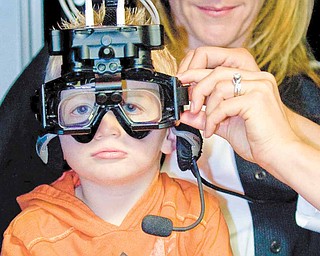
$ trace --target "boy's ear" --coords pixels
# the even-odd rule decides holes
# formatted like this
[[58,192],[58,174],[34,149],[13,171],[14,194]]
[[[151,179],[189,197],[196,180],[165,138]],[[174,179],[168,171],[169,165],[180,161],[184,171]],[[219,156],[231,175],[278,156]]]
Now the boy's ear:
[[171,130],[175,128],[168,128],[166,132],[166,135],[163,141],[162,148],[161,146],[161,151],[165,154],[171,154],[176,148],[176,137]]

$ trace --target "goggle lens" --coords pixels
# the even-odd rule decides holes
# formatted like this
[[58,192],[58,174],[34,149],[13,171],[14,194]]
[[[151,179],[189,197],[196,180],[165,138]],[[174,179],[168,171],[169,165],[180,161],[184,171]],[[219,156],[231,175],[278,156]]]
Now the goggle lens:
[[[157,84],[156,88],[150,89],[129,89],[117,90],[116,92],[104,91],[97,92],[90,89],[71,89],[62,91],[60,95],[60,103],[58,109],[58,118],[60,126],[68,129],[75,128],[84,128],[90,126],[99,112],[99,109],[103,108],[108,110],[115,107],[119,108],[128,119],[133,123],[158,122],[162,119],[162,105],[161,105],[159,89]],[[101,99],[101,95],[105,97],[105,102],[102,104],[98,97]],[[115,92],[118,100],[116,101],[112,100]],[[119,100],[119,94],[121,98]]]

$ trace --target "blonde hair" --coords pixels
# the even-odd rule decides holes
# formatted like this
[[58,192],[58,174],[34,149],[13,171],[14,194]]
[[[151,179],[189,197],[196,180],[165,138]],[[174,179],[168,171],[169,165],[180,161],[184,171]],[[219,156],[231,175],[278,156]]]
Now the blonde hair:
[[[177,64],[176,60],[173,56],[169,51],[167,47],[162,48],[164,49],[156,50],[151,50],[151,56],[153,65],[156,71],[167,74],[173,76],[177,73]],[[151,20],[148,16],[144,8],[136,8],[132,9],[126,9],[126,25],[145,25],[152,24]],[[46,76],[45,80],[49,81],[56,78],[60,76],[62,60],[61,56],[50,56],[47,68]],[[59,29],[71,29],[80,28],[85,26],[85,16],[82,14],[80,14],[76,17],[74,22],[68,22],[64,20],[59,25]],[[105,7],[103,3],[101,6],[94,11],[94,22],[95,26],[102,26],[105,15]]]
[[[320,85],[320,78],[316,68],[312,64],[315,60],[313,55],[307,42],[306,36],[311,17],[314,4],[314,0],[292,0],[288,1],[270,0],[265,0],[260,12],[257,16],[251,27],[251,32],[243,46],[251,52],[260,68],[273,74],[280,85],[284,78],[300,74],[306,75],[311,78],[314,82]],[[186,48],[184,37],[171,19],[170,7],[167,0],[155,0],[159,12],[163,26],[164,24],[169,49],[176,54],[176,59],[183,55]]]

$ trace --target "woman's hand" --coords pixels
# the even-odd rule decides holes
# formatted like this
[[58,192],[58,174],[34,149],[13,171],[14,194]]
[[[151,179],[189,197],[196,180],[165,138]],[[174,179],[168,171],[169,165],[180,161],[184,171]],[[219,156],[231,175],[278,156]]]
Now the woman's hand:
[[[270,73],[261,72],[250,53],[243,49],[228,49],[212,47],[202,47],[189,53],[180,65],[178,76],[182,83],[191,84],[190,91],[190,110],[183,113],[181,117],[181,121],[204,131],[205,137],[209,137],[214,133],[226,139],[238,154],[247,160],[257,163],[263,167],[272,161],[283,145],[299,140],[291,128],[287,116],[290,112],[281,101],[275,79]],[[234,96],[233,76],[237,73],[241,74],[241,87],[240,96]],[[203,105],[207,106],[202,109]]]

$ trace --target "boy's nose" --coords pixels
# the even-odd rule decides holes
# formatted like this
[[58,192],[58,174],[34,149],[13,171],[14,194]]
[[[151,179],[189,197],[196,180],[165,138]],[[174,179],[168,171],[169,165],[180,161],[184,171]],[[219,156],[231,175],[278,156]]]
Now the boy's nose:
[[96,139],[107,136],[119,136],[123,130],[117,119],[113,113],[112,111],[108,111],[103,117],[101,121],[97,131],[94,137]]

